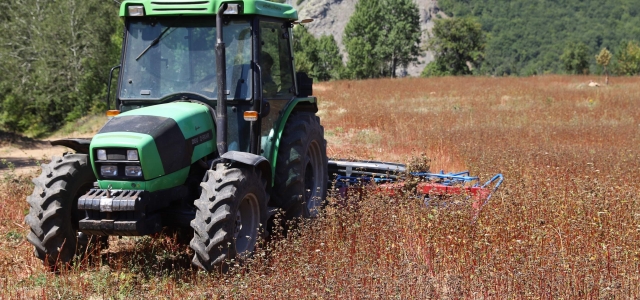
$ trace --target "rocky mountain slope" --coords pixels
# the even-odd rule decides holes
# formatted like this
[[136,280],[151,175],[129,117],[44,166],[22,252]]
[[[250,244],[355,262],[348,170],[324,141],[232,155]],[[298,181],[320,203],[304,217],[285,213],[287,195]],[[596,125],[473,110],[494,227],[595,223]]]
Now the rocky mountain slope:
[[[311,33],[318,37],[322,35],[333,35],[337,42],[346,60],[346,55],[342,41],[343,32],[351,16],[355,10],[355,6],[358,0],[305,0],[298,5],[291,3],[298,8],[300,19],[310,18],[315,20],[313,22],[305,25]],[[432,28],[433,24],[433,20],[438,14],[442,14],[437,5],[437,0],[414,0],[419,9],[421,27],[424,33],[422,41],[423,45],[427,37],[426,32]],[[433,59],[431,53],[425,53],[419,59],[419,63],[409,66],[405,72],[399,73],[411,76],[419,76],[425,65]]]

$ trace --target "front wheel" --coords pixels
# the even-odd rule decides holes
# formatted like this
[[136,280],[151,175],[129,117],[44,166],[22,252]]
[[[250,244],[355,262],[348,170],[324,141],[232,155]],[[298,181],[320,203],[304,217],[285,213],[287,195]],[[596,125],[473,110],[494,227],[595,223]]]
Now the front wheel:
[[96,179],[88,160],[88,154],[72,154],[53,158],[51,163],[42,165],[42,174],[33,180],[35,187],[32,194],[26,198],[31,207],[29,213],[25,218],[25,222],[29,225],[31,230],[27,237],[28,241],[34,245],[36,256],[52,267],[71,261],[75,255],[80,254],[89,243],[84,243],[84,237],[81,233],[79,241],[78,222],[81,217],[77,207],[78,198],[90,189]]
[[266,191],[266,180],[260,175],[259,171],[252,168],[243,166],[238,168],[231,167],[225,164],[218,164],[215,170],[207,171],[207,178],[205,182],[201,183],[202,191],[201,197],[195,201],[196,211],[195,219],[191,221],[191,226],[194,230],[194,237],[189,244],[195,253],[192,263],[208,272],[216,268],[225,270],[224,261],[238,258],[243,259],[249,257],[253,252],[259,237],[264,231],[264,226],[267,218],[266,205],[268,198]]

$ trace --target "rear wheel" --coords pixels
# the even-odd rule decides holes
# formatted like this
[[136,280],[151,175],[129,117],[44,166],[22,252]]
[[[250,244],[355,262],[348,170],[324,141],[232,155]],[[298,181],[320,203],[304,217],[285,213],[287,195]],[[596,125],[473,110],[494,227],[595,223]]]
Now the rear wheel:
[[35,255],[47,265],[53,267],[71,261],[76,254],[83,254],[91,240],[97,240],[81,234],[79,240],[78,223],[81,216],[77,207],[78,198],[90,189],[96,179],[88,160],[88,154],[72,154],[61,157],[53,157],[51,163],[42,165],[43,170],[41,175],[33,180],[35,186],[33,194],[27,197],[27,201],[30,205],[30,212],[25,218],[25,222],[30,226],[31,230],[27,237],[28,241],[35,246]]
[[266,180],[260,176],[259,171],[246,167],[235,168],[222,164],[218,164],[215,170],[207,171],[207,178],[205,182],[201,183],[202,191],[201,197],[195,201],[196,215],[191,225],[194,230],[194,236],[190,244],[195,253],[192,263],[208,272],[216,268],[225,269],[224,262],[229,259],[246,258],[251,255],[261,234],[266,221],[266,205],[268,198],[266,191]]
[[308,112],[294,112],[288,119],[282,136],[277,159],[273,202],[278,207],[282,208],[285,212],[287,219],[302,217],[308,218],[317,216],[318,210],[322,205],[326,197],[326,189],[328,178],[326,148],[326,142],[324,138],[324,130],[315,114]]

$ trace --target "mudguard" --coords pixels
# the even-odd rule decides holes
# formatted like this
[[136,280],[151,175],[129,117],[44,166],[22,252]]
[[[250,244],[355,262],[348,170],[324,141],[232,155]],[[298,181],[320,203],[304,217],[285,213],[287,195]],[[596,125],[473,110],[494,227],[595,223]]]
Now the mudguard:
[[271,163],[272,178],[275,177],[276,163],[281,138],[285,128],[285,126],[289,117],[293,111],[309,111],[315,113],[318,111],[317,102],[317,98],[313,97],[307,97],[303,98],[293,98],[280,113],[280,118],[275,122],[277,123],[274,127],[275,130],[270,134],[267,140],[268,142],[262,146],[264,154]]
[[[257,155],[251,153],[235,151],[229,151],[221,156],[221,158],[229,160],[247,165],[252,166],[260,170],[262,175],[269,183],[272,182],[272,175],[271,166],[269,162],[265,157]],[[271,190],[271,184],[267,184],[267,193],[270,194]]]
[[89,147],[91,140],[92,139],[63,139],[59,140],[50,141],[51,146],[64,146],[69,148],[75,151],[80,154],[88,154],[89,152]]

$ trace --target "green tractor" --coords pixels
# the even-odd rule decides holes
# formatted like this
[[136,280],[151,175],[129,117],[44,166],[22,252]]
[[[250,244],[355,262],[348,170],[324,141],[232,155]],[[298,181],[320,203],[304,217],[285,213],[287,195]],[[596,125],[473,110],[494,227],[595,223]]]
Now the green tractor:
[[42,166],[42,174],[34,179],[35,190],[27,199],[31,209],[25,220],[31,229],[27,239],[35,246],[35,255],[51,267],[67,263],[83,251],[90,241],[110,236],[137,236],[154,234],[165,228],[187,228],[195,233],[189,244],[194,251],[193,264],[207,271],[221,268],[226,260],[243,258],[251,254],[275,211],[281,209],[287,219],[314,216],[326,197],[328,177],[326,146],[323,129],[317,116],[317,99],[312,96],[312,81],[305,73],[295,73],[292,49],[292,27],[298,23],[297,11],[289,5],[259,0],[206,0],[202,1],[172,0],[132,0],[121,3],[120,15],[125,22],[121,64],[110,71],[119,71],[115,100],[116,109],[108,112],[112,117],[91,140],[68,139],[51,142],[74,149],[75,153],[53,158],[51,162]]

